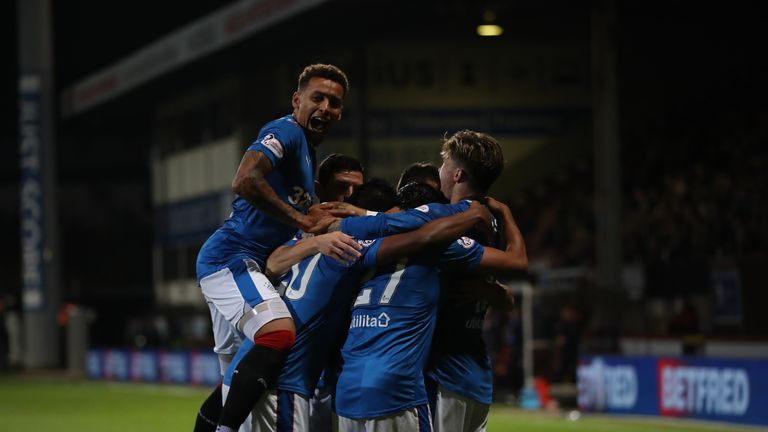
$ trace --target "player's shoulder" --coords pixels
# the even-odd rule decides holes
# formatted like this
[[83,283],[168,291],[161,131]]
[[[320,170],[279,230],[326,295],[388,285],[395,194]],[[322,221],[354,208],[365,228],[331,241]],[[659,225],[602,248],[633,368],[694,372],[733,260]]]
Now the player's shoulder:
[[301,127],[292,115],[287,115],[271,121],[265,124],[260,131],[259,136],[262,137],[270,133],[278,133],[282,136],[289,136],[298,135],[303,133]]
[[300,148],[304,136],[301,128],[291,114],[274,120],[268,123],[262,127],[257,138],[249,149],[253,150],[257,150],[262,146],[268,149],[280,160],[286,152],[290,152],[299,145]]
[[275,137],[280,140],[290,140],[302,137],[303,135],[303,130],[292,115],[286,115],[286,116],[273,120],[265,124],[261,129],[258,136],[260,141],[262,141],[269,136]]

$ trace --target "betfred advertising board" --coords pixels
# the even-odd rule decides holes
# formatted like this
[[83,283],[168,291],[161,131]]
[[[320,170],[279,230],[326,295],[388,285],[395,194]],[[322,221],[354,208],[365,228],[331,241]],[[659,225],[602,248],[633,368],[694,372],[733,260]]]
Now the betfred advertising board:
[[579,406],[581,410],[625,414],[636,414],[681,417],[751,424],[768,425],[768,364],[768,360],[699,358],[695,357],[633,357],[596,356],[581,358],[578,370]]

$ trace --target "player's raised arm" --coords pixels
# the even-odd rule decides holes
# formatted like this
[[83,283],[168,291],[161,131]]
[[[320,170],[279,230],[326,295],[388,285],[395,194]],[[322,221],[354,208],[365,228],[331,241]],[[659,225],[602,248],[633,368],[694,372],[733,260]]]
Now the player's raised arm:
[[246,200],[252,205],[280,222],[290,225],[308,232],[316,232],[315,226],[319,220],[317,216],[304,215],[279,198],[265,178],[273,169],[272,162],[262,152],[255,150],[249,150],[244,155],[232,182],[232,190]]

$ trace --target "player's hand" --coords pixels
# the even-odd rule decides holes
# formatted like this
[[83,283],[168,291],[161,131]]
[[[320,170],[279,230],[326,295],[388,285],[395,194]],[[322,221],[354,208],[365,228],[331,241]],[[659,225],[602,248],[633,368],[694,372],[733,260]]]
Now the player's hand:
[[307,211],[306,216],[311,220],[313,224],[322,219],[333,215],[325,208],[324,208],[323,204],[315,204],[310,207]]
[[359,251],[363,247],[355,241],[351,236],[341,232],[334,232],[313,237],[318,249],[321,253],[334,259],[344,265],[352,264],[360,255]]
[[345,202],[337,201],[332,201],[316,204],[314,207],[328,212],[334,216],[338,217],[359,216],[364,216],[368,213],[366,210]]
[[500,218],[504,218],[504,215],[508,213],[511,214],[511,211],[507,205],[491,197],[485,197],[487,207],[491,209],[496,216]]
[[309,218],[313,221],[313,224],[308,226],[304,231],[308,233],[317,235],[326,233],[330,225],[340,219],[329,214],[319,219],[313,219]]

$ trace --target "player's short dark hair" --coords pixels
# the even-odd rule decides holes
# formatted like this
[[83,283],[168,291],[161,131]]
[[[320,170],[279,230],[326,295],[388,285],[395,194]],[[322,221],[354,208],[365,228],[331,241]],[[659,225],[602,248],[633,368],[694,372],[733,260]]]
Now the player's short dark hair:
[[414,162],[405,169],[401,174],[396,187],[398,190],[402,187],[411,182],[415,182],[424,183],[428,181],[432,181],[439,185],[440,183],[439,171],[438,167],[430,162]]
[[347,202],[358,207],[372,211],[383,212],[388,210],[395,206],[395,201],[396,195],[395,191],[387,181],[379,178],[372,178],[356,188],[355,192],[350,196]]
[[346,171],[357,171],[363,173],[364,171],[361,162],[357,159],[353,157],[338,153],[332,153],[320,162],[318,169],[318,182],[321,185],[326,187],[336,173]]
[[469,130],[461,130],[445,139],[441,151],[441,155],[444,159],[451,158],[459,164],[468,176],[469,185],[475,192],[485,194],[493,183],[499,176],[503,169],[504,161],[502,149],[497,140],[488,134]]
[[349,83],[346,74],[336,66],[328,64],[312,64],[305,67],[299,76],[298,81],[298,91],[304,90],[312,77],[319,77],[329,79],[343,86],[345,95],[349,89]]
[[431,203],[444,203],[447,201],[441,192],[424,183],[415,182],[411,182],[397,190],[396,205],[403,210],[414,208],[423,205]]

